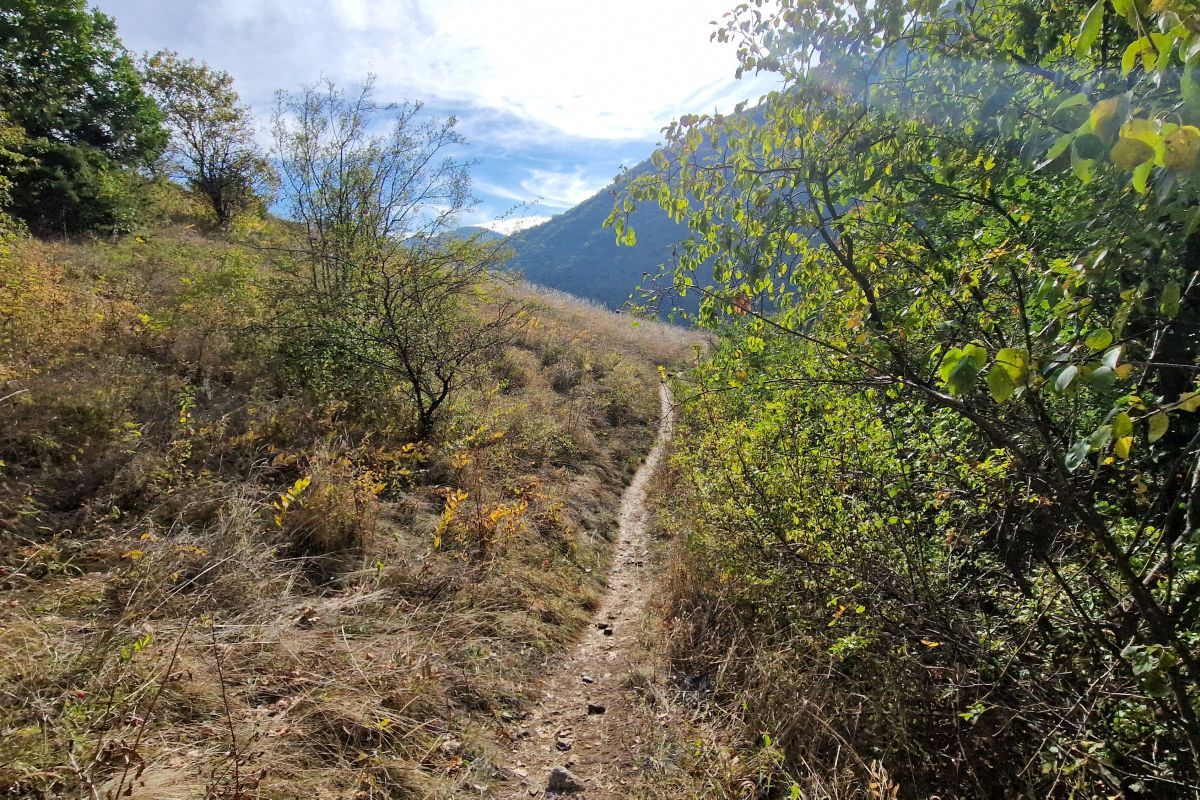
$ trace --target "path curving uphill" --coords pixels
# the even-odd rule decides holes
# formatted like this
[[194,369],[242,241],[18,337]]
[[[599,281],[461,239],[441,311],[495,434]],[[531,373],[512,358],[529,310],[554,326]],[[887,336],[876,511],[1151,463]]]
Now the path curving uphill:
[[621,799],[631,766],[627,732],[630,692],[625,684],[655,579],[649,563],[649,512],[646,505],[647,487],[663,456],[673,428],[673,398],[665,383],[660,390],[661,414],[656,443],[622,496],[613,564],[608,577],[608,592],[580,644],[546,679],[543,695],[516,737],[507,767],[514,779],[497,788],[493,796],[511,798],[570,796],[583,800]]

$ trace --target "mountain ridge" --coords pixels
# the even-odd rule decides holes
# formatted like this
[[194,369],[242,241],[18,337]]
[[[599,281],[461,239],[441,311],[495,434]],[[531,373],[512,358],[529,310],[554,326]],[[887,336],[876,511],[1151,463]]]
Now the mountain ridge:
[[[509,269],[521,273],[530,282],[598,302],[612,310],[622,310],[631,303],[651,308],[663,316],[678,308],[694,312],[700,299],[694,295],[680,299],[673,291],[656,292],[646,284],[672,256],[672,247],[687,235],[687,225],[675,222],[654,203],[641,203],[631,220],[638,233],[635,246],[618,246],[613,232],[602,225],[612,209],[612,200],[625,180],[653,169],[648,158],[621,175],[606,187],[577,205],[546,221],[514,233],[508,240],[513,253],[509,263]],[[642,289],[654,296],[644,297]]]

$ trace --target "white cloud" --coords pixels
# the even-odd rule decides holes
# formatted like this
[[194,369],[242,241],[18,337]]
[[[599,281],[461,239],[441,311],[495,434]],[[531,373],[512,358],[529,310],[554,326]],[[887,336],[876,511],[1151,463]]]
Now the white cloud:
[[[662,126],[682,113],[713,110],[708,104],[726,93],[737,63],[732,47],[710,43],[711,24],[733,5],[733,0],[610,0],[600,3],[577,0],[217,0],[198,9],[188,0],[97,0],[101,8],[114,14],[124,34],[136,48],[168,46],[231,71],[254,102],[262,102],[276,88],[314,81],[324,75],[344,84],[360,80],[368,71],[377,74],[381,93],[394,99],[425,99],[440,105],[492,109],[529,122],[531,134],[549,129],[566,136],[615,140],[654,140]],[[762,87],[744,83],[746,91],[734,94],[760,94]]]

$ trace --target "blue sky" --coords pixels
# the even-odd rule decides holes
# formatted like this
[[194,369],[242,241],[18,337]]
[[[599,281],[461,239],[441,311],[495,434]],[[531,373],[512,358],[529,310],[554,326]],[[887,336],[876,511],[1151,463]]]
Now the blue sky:
[[519,202],[532,204],[523,213],[528,223],[559,213],[604,187],[622,167],[648,158],[663,126],[681,114],[731,109],[740,99],[756,98],[769,88],[761,81],[734,82],[735,48],[710,42],[712,26],[737,0],[419,0],[94,0],[94,5],[115,18],[126,46],[137,52],[169,48],[232,73],[240,93],[264,123],[269,117],[276,89],[292,89],[327,78],[348,87],[375,73],[379,100],[422,100],[430,113],[456,116],[470,144],[475,191],[481,202],[463,224],[490,224]]

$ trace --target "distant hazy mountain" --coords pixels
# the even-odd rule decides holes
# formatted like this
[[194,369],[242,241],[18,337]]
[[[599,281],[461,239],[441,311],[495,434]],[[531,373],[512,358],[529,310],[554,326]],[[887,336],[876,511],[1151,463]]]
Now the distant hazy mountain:
[[466,239],[476,236],[483,242],[493,242],[504,238],[502,234],[496,232],[486,228],[475,226],[460,226],[453,231],[450,236]]
[[[657,273],[660,264],[671,261],[671,246],[686,236],[686,227],[675,223],[653,203],[641,203],[631,218],[637,237],[637,246],[616,246],[613,230],[602,227],[612,208],[614,186],[610,186],[577,206],[543,223],[516,233],[510,242],[515,254],[510,264],[531,282],[597,301],[613,310],[620,310],[632,294],[636,302],[644,302],[635,290],[645,282],[645,276]],[[662,298],[659,307],[664,315],[677,306],[694,311],[699,299],[693,295],[682,301],[674,295]],[[632,170],[635,175],[652,168],[647,160]]]

